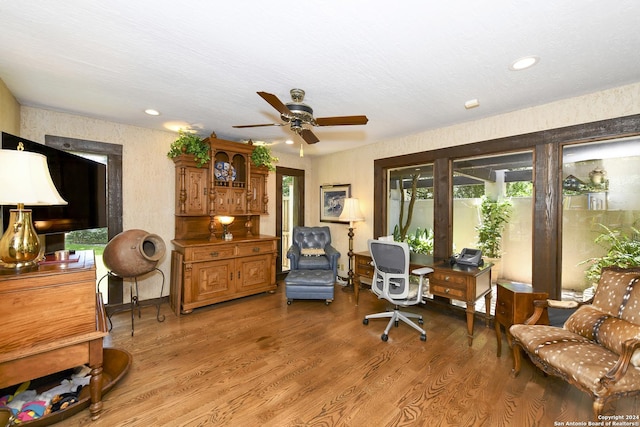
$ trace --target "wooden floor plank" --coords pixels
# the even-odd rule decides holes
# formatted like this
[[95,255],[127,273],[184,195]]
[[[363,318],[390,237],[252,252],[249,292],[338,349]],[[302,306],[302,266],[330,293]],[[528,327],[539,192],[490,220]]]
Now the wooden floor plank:
[[[114,327],[106,341],[107,346],[124,348],[134,356],[130,373],[104,399],[104,409],[100,420],[91,422],[88,409],[62,422],[58,426],[254,426],[546,426],[568,421],[589,421],[591,414],[591,401],[587,395],[556,378],[547,377],[525,360],[519,378],[511,378],[512,357],[504,340],[502,357],[497,359],[494,329],[477,320],[473,347],[467,346],[465,318],[460,313],[430,306],[409,309],[424,314],[428,341],[421,342],[417,331],[403,324],[389,332],[389,342],[382,342],[380,336],[386,325],[386,320],[372,320],[365,326],[362,322],[364,315],[386,310],[386,304],[368,292],[361,292],[359,306],[353,304],[353,295],[337,288],[334,302],[327,306],[322,301],[296,301],[287,306],[282,284],[274,294],[262,294],[199,309],[177,318],[166,305],[161,307],[166,321],[158,324],[153,307],[143,309],[142,318],[135,318],[135,335],[131,337],[129,312],[114,315]],[[640,399],[622,399],[611,411],[624,415],[638,414]]]

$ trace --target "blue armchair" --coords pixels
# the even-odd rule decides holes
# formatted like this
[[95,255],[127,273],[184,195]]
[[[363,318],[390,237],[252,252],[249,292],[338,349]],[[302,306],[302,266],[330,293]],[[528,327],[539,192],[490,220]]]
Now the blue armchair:
[[331,245],[331,234],[328,226],[321,226],[317,227],[294,227],[292,234],[292,245],[287,252],[287,257],[290,261],[290,270],[332,270],[334,277],[337,276],[337,272],[338,260],[341,254]]

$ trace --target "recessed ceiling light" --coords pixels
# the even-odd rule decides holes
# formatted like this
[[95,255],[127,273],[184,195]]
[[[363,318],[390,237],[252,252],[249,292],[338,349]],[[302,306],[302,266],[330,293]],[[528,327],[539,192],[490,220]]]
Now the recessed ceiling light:
[[146,108],[145,113],[149,115],[156,116],[160,115],[160,112],[154,109],[147,109]]
[[285,144],[290,145],[291,145],[295,142],[292,140],[287,140],[286,139]]
[[539,57],[535,56],[528,56],[519,59],[515,61],[511,64],[509,68],[514,71],[517,71],[526,69],[531,67],[537,63],[538,61],[539,63]]

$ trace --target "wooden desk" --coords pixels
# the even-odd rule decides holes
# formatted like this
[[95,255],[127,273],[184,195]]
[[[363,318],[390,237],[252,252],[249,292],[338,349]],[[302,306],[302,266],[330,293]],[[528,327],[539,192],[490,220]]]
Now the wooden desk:
[[79,251],[67,262],[45,262],[28,270],[22,270],[18,273],[11,269],[0,269],[0,317],[2,324],[0,331],[0,389],[85,364],[91,368],[90,391],[91,401],[90,410],[92,419],[98,419],[102,407],[101,394],[103,351],[103,337],[107,335],[106,316],[100,295],[96,293],[96,272],[93,251]]
[[[504,326],[508,345],[512,348],[512,341],[509,329],[511,325],[523,323],[533,314],[534,309],[533,300],[544,300],[548,299],[548,294],[544,292],[534,292],[531,285],[520,283],[500,283],[497,287],[497,296],[494,323],[497,341],[497,357],[501,357],[501,348],[502,342],[501,329],[501,325]],[[548,316],[546,310],[538,323],[539,324],[548,324]]]
[[[473,332],[475,313],[475,303],[480,297],[484,297],[486,306],[485,325],[489,325],[491,301],[491,262],[479,268],[455,265],[451,265],[448,261],[434,261],[432,256],[418,255],[411,261],[410,268],[414,269],[427,266],[435,270],[429,276],[429,293],[448,300],[455,299],[466,303],[466,311],[468,343],[471,347],[473,340]],[[355,260],[355,266],[354,287],[356,303],[358,303],[358,291],[361,283],[371,282],[374,270],[371,257],[368,251],[354,254]]]

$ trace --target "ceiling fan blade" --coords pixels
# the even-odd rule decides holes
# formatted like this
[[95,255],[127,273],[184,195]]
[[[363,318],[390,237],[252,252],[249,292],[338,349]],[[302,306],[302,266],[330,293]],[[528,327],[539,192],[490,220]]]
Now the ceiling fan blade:
[[267,123],[269,124],[262,124],[242,125],[237,125],[231,126],[234,128],[248,128],[255,127],[274,126],[283,126],[283,124]]
[[280,101],[278,97],[272,94],[264,92],[257,92],[259,96],[260,96],[279,112],[284,115],[291,115],[291,112],[285,104]]
[[302,129],[299,134],[308,144],[314,144],[318,142],[319,142],[319,140],[316,136],[311,130],[307,129]]
[[359,115],[357,116],[348,116],[332,117],[328,117],[316,118],[315,121],[318,126],[329,126],[352,125],[364,125],[368,123],[368,118],[364,115]]

